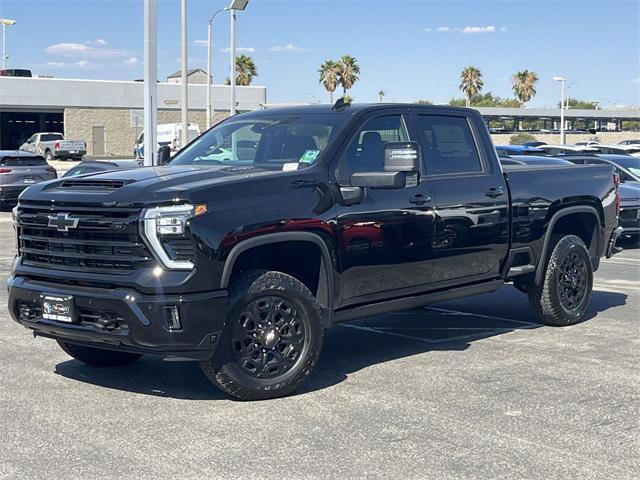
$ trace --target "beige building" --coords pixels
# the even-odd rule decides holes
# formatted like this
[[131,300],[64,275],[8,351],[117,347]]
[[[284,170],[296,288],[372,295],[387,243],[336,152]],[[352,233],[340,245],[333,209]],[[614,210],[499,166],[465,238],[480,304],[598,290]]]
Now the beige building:
[[[207,84],[208,73],[201,69],[190,69],[187,73],[187,84]],[[167,77],[167,83],[181,84],[181,70],[175,72]]]
[[[132,81],[114,81],[5,77],[0,77],[0,149],[16,149],[35,132],[63,132],[66,139],[83,140],[87,143],[87,155],[99,157],[128,157],[133,155],[134,142],[143,129],[143,83]],[[181,102],[180,83],[158,83],[158,123],[179,123],[181,119]],[[189,122],[198,124],[202,132],[206,127],[206,72],[199,71],[205,74],[204,84],[197,83],[201,78],[200,72],[194,72],[189,78]],[[266,101],[266,88],[260,86],[237,87],[237,111],[249,111],[264,108]],[[229,115],[230,90],[229,86],[213,85],[212,90],[212,124]]]

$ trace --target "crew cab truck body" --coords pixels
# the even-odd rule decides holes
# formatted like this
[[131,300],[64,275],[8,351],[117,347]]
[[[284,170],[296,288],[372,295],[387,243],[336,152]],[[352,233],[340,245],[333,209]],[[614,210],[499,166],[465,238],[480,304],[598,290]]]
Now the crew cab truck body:
[[[181,150],[167,167],[117,171],[39,184],[24,192],[14,213],[19,249],[9,282],[9,308],[13,318],[39,336],[55,338],[67,353],[88,364],[102,366],[129,363],[146,354],[200,361],[204,375],[225,392],[244,400],[288,395],[308,377],[320,356],[324,330],[338,322],[496,290],[509,281],[527,293],[540,321],[550,325],[566,325],[580,321],[589,303],[593,275],[602,256],[611,255],[617,234],[617,191],[610,166],[512,167],[503,173],[482,116],[470,109],[408,105],[351,106],[339,103],[335,106],[298,107],[241,114],[224,121]],[[220,148],[232,153],[220,160]]]
[[70,140],[65,140],[63,134],[55,132],[34,133],[24,144],[20,146],[20,150],[25,151],[44,156],[47,161],[51,161],[55,159],[60,159],[65,160],[69,159],[74,160],[81,160],[86,153],[86,144],[84,141]]

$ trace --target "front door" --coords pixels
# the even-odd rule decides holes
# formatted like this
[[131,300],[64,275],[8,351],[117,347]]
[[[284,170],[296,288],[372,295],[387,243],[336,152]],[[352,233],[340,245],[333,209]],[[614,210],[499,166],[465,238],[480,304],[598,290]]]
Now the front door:
[[[384,298],[397,297],[412,293],[431,281],[434,253],[432,247],[435,224],[430,191],[422,184],[415,184],[402,189],[364,189],[364,196],[361,202],[350,206],[338,206],[336,225],[339,241],[342,306],[374,301]],[[368,118],[357,130],[340,156],[335,176],[341,186],[348,187],[350,176],[353,172],[382,172],[384,143],[410,140],[403,114],[391,112],[383,115]]]
[[104,126],[92,126],[92,136],[93,156],[104,156],[106,151],[105,140],[105,130]]
[[457,284],[493,278],[499,275],[501,263],[508,251],[509,205],[505,182],[501,171],[497,166],[497,160],[491,161],[486,155],[487,148],[479,148],[480,132],[475,131],[468,117],[463,112],[459,116],[430,114],[424,115],[416,114],[414,123],[421,145],[426,182],[434,193],[437,235],[433,245],[437,259],[432,279],[434,288],[448,283]]

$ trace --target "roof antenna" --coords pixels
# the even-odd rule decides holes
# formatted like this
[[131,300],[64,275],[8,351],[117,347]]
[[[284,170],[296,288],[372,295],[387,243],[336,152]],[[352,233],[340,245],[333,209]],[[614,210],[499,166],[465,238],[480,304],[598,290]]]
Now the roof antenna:
[[344,97],[340,97],[335,103],[333,107],[332,106],[332,111],[337,112],[338,112],[342,111],[351,106],[351,104],[349,101],[345,101]]

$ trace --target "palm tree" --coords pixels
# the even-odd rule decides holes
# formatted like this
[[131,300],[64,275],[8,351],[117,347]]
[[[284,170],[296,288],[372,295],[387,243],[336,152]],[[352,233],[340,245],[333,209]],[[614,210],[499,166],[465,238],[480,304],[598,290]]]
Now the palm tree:
[[344,97],[347,97],[347,93],[359,79],[360,69],[356,58],[349,55],[343,55],[339,61],[340,69],[339,81],[343,88]]
[[[251,83],[254,77],[258,76],[257,69],[253,60],[251,57],[244,55],[240,55],[235,58],[236,84],[238,86],[249,86]],[[227,77],[225,81],[226,86],[231,84],[230,79]]]
[[330,99],[330,103],[334,104],[333,98],[333,94],[337,88],[340,82],[340,78],[341,68],[338,62],[331,60],[326,60],[320,67],[318,71],[320,76],[319,81],[329,93]]
[[387,93],[383,90],[378,91],[379,103],[382,103],[383,101],[383,99],[386,94]]
[[533,71],[523,70],[515,73],[512,78],[512,84],[513,90],[521,105],[522,105],[531,100],[536,93],[535,85],[538,80],[537,74]]
[[479,94],[483,86],[482,73],[476,66],[469,66],[464,68],[461,74],[460,79],[459,89],[464,92],[466,99],[466,105],[467,107],[471,105],[471,99],[475,96]]

